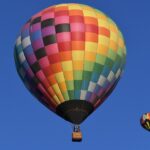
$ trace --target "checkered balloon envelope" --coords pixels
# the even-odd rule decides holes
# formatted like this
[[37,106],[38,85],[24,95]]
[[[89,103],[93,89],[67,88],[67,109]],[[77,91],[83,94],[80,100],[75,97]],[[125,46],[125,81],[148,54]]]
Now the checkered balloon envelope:
[[126,50],[122,34],[114,22],[110,18],[100,11],[86,5],[76,4],[61,4],[53,6],[47,8],[33,16],[22,28],[17,39],[14,52],[15,60],[17,71],[24,84],[35,97],[48,108],[66,120],[75,124],[79,124],[101,104],[108,97],[115,87],[119,80],[123,72],[126,59]]

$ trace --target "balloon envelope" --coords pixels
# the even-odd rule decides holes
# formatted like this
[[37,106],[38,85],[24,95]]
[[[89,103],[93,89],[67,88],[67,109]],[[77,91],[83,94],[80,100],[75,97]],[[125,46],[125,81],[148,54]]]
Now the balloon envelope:
[[142,115],[140,122],[142,127],[147,130],[150,131],[150,113],[146,113]]
[[22,28],[18,38],[17,39],[14,52],[17,71],[28,90],[42,103],[49,109],[68,121],[79,124],[101,104],[113,90],[120,78],[124,69],[126,54],[126,50],[122,34],[114,22],[102,12],[86,5],[76,4],[62,4],[49,7],[40,12],[32,17]]

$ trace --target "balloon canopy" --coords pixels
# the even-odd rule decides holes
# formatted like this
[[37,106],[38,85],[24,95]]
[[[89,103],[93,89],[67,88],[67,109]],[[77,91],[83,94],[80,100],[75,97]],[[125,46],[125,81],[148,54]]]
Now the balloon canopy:
[[142,127],[147,130],[150,131],[150,113],[146,113],[142,115],[140,122]]
[[102,12],[89,6],[78,4],[61,4],[59,5],[51,6],[35,15],[23,26],[16,42],[14,54],[17,71],[26,87],[35,97],[49,109],[68,121],[75,124],[79,124],[89,116],[96,108],[102,104],[102,103],[113,90],[120,78],[124,69],[126,57],[126,50],[122,34],[114,22]]

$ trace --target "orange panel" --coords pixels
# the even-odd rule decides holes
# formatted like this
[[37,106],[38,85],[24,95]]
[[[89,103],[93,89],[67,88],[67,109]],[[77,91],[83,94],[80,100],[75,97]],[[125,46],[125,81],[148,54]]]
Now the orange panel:
[[72,16],[79,16],[77,15],[82,16],[83,16],[83,11],[79,10],[69,10],[69,15]]
[[61,61],[65,61],[72,60],[72,56],[71,51],[64,51],[66,52],[61,52],[59,53]]
[[85,24],[91,24],[98,25],[98,22],[96,18],[90,17],[85,17],[84,20]]
[[98,42],[98,35],[96,33],[86,32],[85,41]]
[[72,50],[84,50],[85,48],[85,42],[77,41],[72,41]]

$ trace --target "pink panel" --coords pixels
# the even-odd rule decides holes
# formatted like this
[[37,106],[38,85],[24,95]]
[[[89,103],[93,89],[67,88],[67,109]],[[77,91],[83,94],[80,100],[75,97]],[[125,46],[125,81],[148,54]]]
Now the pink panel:
[[35,23],[37,24],[33,24],[31,29],[29,30],[32,32],[34,32],[41,29],[41,23]]
[[61,17],[56,17],[55,20],[55,25],[60,24],[69,23],[69,16],[59,16]]
[[44,81],[45,80],[45,76],[43,72],[41,70],[37,72],[36,75],[40,81]]
[[85,25],[82,23],[71,23],[71,31],[74,32],[78,31],[83,32],[85,31]]
[[59,46],[55,43],[50,45],[49,45],[45,47],[47,55],[49,55],[54,54],[59,52],[58,47]]
[[34,54],[29,54],[31,55],[27,55],[26,57],[30,65],[34,64],[37,60]]
[[42,69],[49,66],[49,64],[50,64],[47,56],[42,58],[39,60],[40,67],[42,68]]
[[63,42],[69,42],[71,39],[70,32],[62,32],[64,33],[59,33],[55,36],[57,36],[57,41],[58,43]]
[[42,36],[44,37],[49,35],[56,34],[55,29],[55,27],[54,26],[50,26],[48,27],[44,27],[46,28],[42,29]]
[[39,49],[44,47],[44,45],[42,39],[38,39],[38,40],[32,42],[32,46],[34,50],[35,51]]
[[45,20],[52,18],[54,18],[54,12],[49,12],[42,15],[42,21]]

